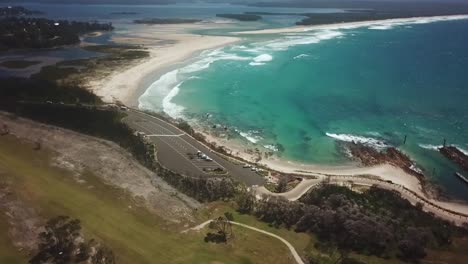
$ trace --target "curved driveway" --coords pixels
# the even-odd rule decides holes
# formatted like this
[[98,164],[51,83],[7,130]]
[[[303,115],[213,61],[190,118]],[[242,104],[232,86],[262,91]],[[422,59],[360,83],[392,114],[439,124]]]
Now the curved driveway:
[[[295,249],[288,241],[281,237],[277,235],[267,231],[241,223],[236,222],[232,221],[229,221],[231,224],[246,228],[254,231],[259,232],[264,234],[275,238],[279,240],[286,245],[293,256],[297,264],[305,264]],[[211,222],[213,220],[208,220],[208,221],[189,229],[183,231],[182,233],[185,233],[191,230],[197,231],[203,228]]]

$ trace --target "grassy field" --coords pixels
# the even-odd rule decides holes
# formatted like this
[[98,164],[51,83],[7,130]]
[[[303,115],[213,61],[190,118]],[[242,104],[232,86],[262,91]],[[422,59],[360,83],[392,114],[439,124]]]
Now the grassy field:
[[[96,238],[113,249],[119,263],[291,263],[291,257],[285,246],[273,238],[234,226],[235,239],[228,244],[216,244],[206,243],[202,240],[206,232],[181,234],[182,226],[169,223],[149,213],[139,205],[137,200],[131,198],[122,191],[103,184],[90,173],[82,176],[86,183],[77,183],[68,172],[50,165],[51,154],[44,150],[34,151],[32,145],[20,142],[11,136],[2,136],[0,140],[0,169],[7,180],[12,181],[15,193],[24,201],[36,208],[42,218],[47,219],[59,215],[66,215],[80,219],[87,239]],[[7,241],[5,215],[0,215],[0,255],[13,261],[5,262],[0,259],[0,263],[24,262],[25,255],[14,250]],[[210,215],[207,208],[200,216]],[[305,236],[294,243],[306,243],[299,241],[306,240]]]

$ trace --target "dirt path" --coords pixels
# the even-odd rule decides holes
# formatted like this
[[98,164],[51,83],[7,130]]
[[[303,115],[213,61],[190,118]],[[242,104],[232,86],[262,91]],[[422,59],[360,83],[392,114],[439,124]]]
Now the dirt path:
[[[293,256],[297,264],[305,264],[297,252],[294,248],[288,241],[281,237],[277,235],[267,231],[247,225],[245,224],[232,221],[228,221],[233,225],[236,225],[245,228],[273,237],[279,240],[286,245]],[[202,223],[196,226],[189,229],[183,231],[182,233],[186,233],[189,231],[198,231],[202,229],[208,225],[212,220],[208,220],[208,221]]]

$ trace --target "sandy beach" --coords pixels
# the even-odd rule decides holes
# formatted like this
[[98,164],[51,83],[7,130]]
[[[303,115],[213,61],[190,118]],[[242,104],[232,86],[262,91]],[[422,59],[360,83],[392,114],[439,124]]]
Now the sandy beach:
[[351,29],[363,27],[373,27],[373,29],[382,29],[382,30],[390,28],[393,26],[401,25],[422,24],[440,21],[446,21],[468,19],[468,15],[451,15],[449,16],[440,16],[422,17],[402,18],[392,19],[378,20],[343,23],[339,23],[319,25],[301,26],[296,26],[284,28],[248,31],[234,32],[237,34],[268,34],[291,33],[305,32],[315,30],[323,30],[346,29]]
[[112,40],[118,43],[136,45],[143,45],[149,53],[149,57],[142,60],[134,64],[114,72],[108,77],[100,79],[95,79],[88,82],[88,87],[106,102],[121,102],[129,106],[138,106],[137,100],[147,87],[141,87],[145,86],[147,78],[154,77],[175,66],[189,59],[198,52],[205,50],[218,48],[238,41],[240,39],[233,37],[209,36],[186,33],[186,29],[202,29],[223,26],[218,24],[214,25],[208,24],[192,24],[186,25],[161,25],[145,26],[130,33],[124,37],[114,37]]

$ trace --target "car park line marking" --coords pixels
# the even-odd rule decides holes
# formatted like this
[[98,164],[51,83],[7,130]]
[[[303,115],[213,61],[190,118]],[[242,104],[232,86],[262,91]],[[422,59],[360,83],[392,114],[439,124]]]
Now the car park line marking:
[[[159,127],[164,130],[168,131],[169,133],[173,133],[173,132],[161,125],[153,121],[149,120],[147,121]],[[198,149],[190,143],[180,136],[177,138],[179,138],[194,150],[197,151],[198,151]],[[213,159],[211,162],[215,163],[218,167],[226,171],[228,170],[223,166]],[[182,136],[184,135],[186,134],[182,134]],[[208,151],[212,152],[211,150]]]
[[179,137],[185,135],[183,134],[174,134],[170,135],[166,134],[149,134],[151,135],[147,135],[145,136],[152,137]]
[[[196,163],[192,160],[186,157],[187,153],[183,153],[172,145],[176,145],[180,148],[187,150],[187,148],[178,143],[176,138],[182,139],[183,142],[188,145],[194,150],[198,150],[195,147],[183,139],[179,137],[174,137],[175,135],[171,136],[173,137],[165,137],[172,142],[168,142],[162,138],[159,139],[166,144],[172,149],[195,167],[204,174],[210,174],[204,171],[203,172],[203,168],[212,168],[210,169],[220,168],[226,171],[227,171],[224,167],[217,162],[213,160],[209,163],[208,162],[204,160],[200,160]],[[142,124],[146,123],[140,124],[135,123],[137,122],[133,122],[135,126],[139,127],[140,128],[145,131],[151,130]],[[150,121],[152,123],[161,127],[161,125],[155,123]]]

